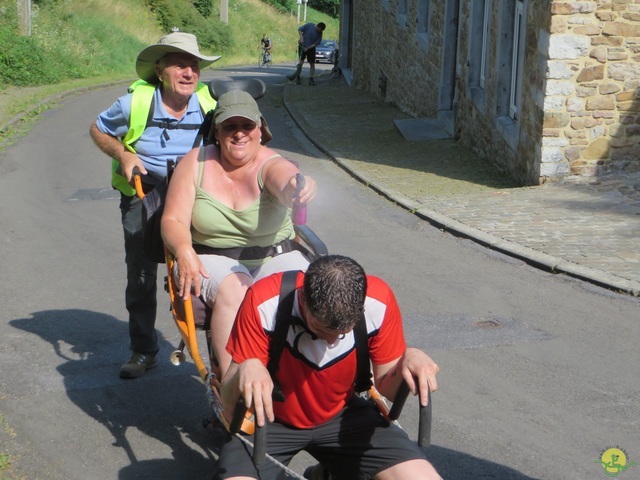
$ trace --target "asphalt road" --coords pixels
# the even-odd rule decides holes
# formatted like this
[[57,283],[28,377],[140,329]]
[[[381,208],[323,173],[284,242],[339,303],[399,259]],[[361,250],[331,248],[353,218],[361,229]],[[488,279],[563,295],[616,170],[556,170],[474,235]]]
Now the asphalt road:
[[[548,479],[577,480],[607,478],[598,462],[604,450],[612,446],[624,449],[630,461],[640,458],[640,348],[640,302],[572,279],[544,273],[519,262],[443,233],[374,193],[317,151],[290,119],[282,102],[282,82],[291,69],[276,66],[267,71],[255,69],[218,71],[215,76],[261,75],[271,86],[261,105],[275,137],[272,146],[299,164],[319,182],[319,197],[309,209],[309,223],[333,252],[358,258],[368,272],[383,277],[394,288],[403,312],[408,343],[428,351],[441,367],[438,392],[434,396],[433,445],[425,451],[446,479]],[[200,382],[192,363],[176,368],[166,360],[139,380],[120,381],[117,368],[128,355],[126,312],[123,303],[125,272],[117,196],[109,187],[109,160],[94,147],[87,132],[96,115],[126,90],[123,85],[68,98],[57,108],[45,112],[30,134],[0,155],[0,241],[3,251],[2,320],[0,324],[0,452],[11,454],[16,479],[208,479],[221,438],[219,432],[203,429],[201,423],[208,410]],[[179,337],[167,310],[158,320],[162,354],[168,357]],[[409,398],[400,421],[415,439],[417,403]],[[619,475],[621,479],[638,478],[640,464]],[[298,472],[309,462],[304,455],[293,463]]]

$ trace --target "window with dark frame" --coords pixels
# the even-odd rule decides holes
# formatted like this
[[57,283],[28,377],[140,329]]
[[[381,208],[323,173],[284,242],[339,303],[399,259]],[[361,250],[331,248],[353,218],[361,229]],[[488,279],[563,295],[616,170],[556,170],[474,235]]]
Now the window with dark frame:
[[522,0],[516,0],[513,21],[513,42],[511,68],[509,108],[509,116],[516,121],[519,115],[520,103],[520,94],[522,82],[521,79],[521,68],[524,40],[524,32],[525,28],[524,19],[524,5]]
[[418,0],[417,11],[417,17],[416,21],[417,25],[417,30],[418,34],[427,34],[429,28],[430,0]]
[[499,25],[498,54],[496,69],[497,81],[496,114],[510,119],[514,122],[518,120],[521,100],[522,76],[524,52],[524,39],[526,27],[526,0],[501,0]]
[[408,27],[408,11],[407,0],[398,0],[397,7],[397,13],[396,17],[398,22],[401,26]]
[[486,88],[488,53],[490,43],[489,32],[491,17],[491,0],[477,0],[473,5],[473,9],[471,13],[471,21],[469,51],[469,84],[473,88],[484,90]]

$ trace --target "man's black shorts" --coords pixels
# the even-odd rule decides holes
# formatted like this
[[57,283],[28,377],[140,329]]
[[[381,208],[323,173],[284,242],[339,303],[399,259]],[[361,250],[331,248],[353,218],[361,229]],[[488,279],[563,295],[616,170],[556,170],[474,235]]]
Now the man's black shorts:
[[[300,451],[305,450],[328,469],[335,480],[345,480],[370,479],[380,472],[395,465],[406,461],[425,458],[421,449],[401,428],[384,420],[377,409],[370,401],[354,397],[339,415],[322,425],[311,429],[295,429],[276,423],[268,424],[266,452],[285,465],[289,464],[294,455]],[[240,476],[270,480],[274,480],[283,472],[281,468],[266,459],[260,464],[259,474],[251,459],[251,452],[249,447],[235,437],[231,437],[230,441],[223,446],[213,479],[220,480]],[[246,437],[252,442],[253,437]]]
[[306,52],[304,50],[302,46],[299,46],[298,52],[300,60],[301,61],[305,60],[305,57],[310,64],[314,64],[315,63],[316,53],[316,48],[307,49]]

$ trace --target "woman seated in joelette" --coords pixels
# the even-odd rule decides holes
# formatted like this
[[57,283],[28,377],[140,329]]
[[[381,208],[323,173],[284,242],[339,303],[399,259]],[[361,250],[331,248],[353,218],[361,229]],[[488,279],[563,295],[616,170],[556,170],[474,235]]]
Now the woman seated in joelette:
[[305,177],[305,186],[297,193],[296,175],[301,173],[296,165],[265,146],[273,137],[254,99],[248,92],[233,90],[220,96],[214,114],[213,143],[205,147],[193,149],[180,161],[170,181],[162,222],[162,237],[167,247],[176,258],[177,269],[175,273],[178,294],[186,299],[191,293],[202,298],[213,309],[211,330],[214,349],[223,375],[232,360],[225,349],[236,313],[247,289],[256,280],[276,272],[296,269],[305,270],[309,262],[300,251],[295,250],[294,231],[291,219],[291,208],[294,201],[304,206],[316,195],[316,183],[311,177]]

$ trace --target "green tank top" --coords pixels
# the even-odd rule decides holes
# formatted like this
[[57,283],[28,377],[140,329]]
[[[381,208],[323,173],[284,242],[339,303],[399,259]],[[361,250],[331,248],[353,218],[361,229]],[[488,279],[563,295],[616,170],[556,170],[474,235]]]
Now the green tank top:
[[[204,163],[203,154],[205,149],[201,149],[195,201],[192,214],[192,222],[191,231],[193,243],[216,248],[225,248],[254,246],[265,247],[273,245],[287,239],[295,238],[291,216],[291,210],[279,203],[278,199],[270,193],[264,187],[260,169],[258,179],[261,193],[254,203],[244,210],[235,210],[227,206],[213,197],[201,188]],[[266,260],[250,260],[240,262],[249,267],[258,266]]]

